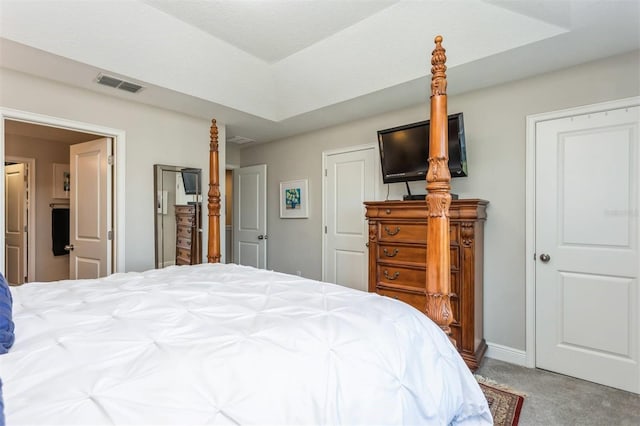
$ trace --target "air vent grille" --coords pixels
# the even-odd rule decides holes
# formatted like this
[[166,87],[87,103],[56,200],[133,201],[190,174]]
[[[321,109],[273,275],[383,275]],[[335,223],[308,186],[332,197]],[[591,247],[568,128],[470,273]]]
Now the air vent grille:
[[257,142],[255,140],[248,138],[240,136],[234,136],[226,140],[229,142],[234,143],[239,145]]
[[102,74],[99,74],[96,81],[99,84],[114,88],[116,88],[132,93],[136,93],[143,89],[144,87],[135,83],[129,82],[113,77]]

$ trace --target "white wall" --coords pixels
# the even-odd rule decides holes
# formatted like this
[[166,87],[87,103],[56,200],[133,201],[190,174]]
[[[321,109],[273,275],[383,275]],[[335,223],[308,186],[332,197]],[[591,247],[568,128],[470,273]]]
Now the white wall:
[[[209,176],[208,158],[210,121],[134,102],[64,85],[11,70],[1,68],[0,73],[0,106],[35,113],[126,131],[126,175],[125,214],[125,237],[126,251],[125,270],[138,271],[154,268],[154,233],[155,195],[153,189],[153,164],[163,164],[202,168],[203,172],[203,182],[208,182]],[[224,182],[225,148],[225,124],[218,123],[219,130],[221,171],[220,182]],[[207,222],[204,221],[203,246],[207,246]],[[223,210],[220,216],[223,224],[225,219]],[[221,194],[224,200],[224,188],[221,186]],[[221,243],[224,247],[224,232]]]
[[[632,96],[640,94],[640,55],[638,51],[527,79],[451,97],[449,101],[449,113],[464,112],[469,177],[453,179],[452,191],[466,198],[483,198],[490,201],[485,229],[485,336],[487,341],[520,350],[525,350],[525,121],[527,115]],[[426,101],[421,105],[270,143],[244,148],[241,152],[241,165],[268,164],[268,231],[269,235],[268,268],[291,273],[299,269],[306,277],[321,279],[322,234],[321,207],[322,180],[321,153],[326,150],[375,142],[377,130],[428,119],[428,106]],[[309,178],[310,208],[309,220],[279,220],[278,205],[278,186],[280,181]],[[404,184],[392,184],[390,197],[397,199],[405,192]],[[412,183],[412,192],[424,193],[422,181]],[[449,87],[454,87],[456,80],[449,80]]]
[[229,143],[226,147],[226,151],[227,165],[232,166],[240,166],[240,155],[241,149],[239,145],[233,143]]

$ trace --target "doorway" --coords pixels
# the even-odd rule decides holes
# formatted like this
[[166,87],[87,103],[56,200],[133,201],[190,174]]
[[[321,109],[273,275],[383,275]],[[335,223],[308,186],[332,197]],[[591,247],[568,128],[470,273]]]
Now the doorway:
[[365,216],[364,202],[374,200],[378,191],[378,180],[376,162],[376,145],[366,145],[325,152],[323,154],[323,168],[324,172],[323,187],[323,267],[322,280],[365,291],[368,287],[368,228]]
[[527,265],[527,356],[529,365],[640,394],[640,292],[638,286],[640,275],[640,230],[638,213],[640,196],[640,98],[635,98],[528,117],[527,248],[530,261]]
[[233,206],[234,202],[233,179],[233,169],[237,167],[227,165],[225,172],[225,222],[225,263],[234,263],[233,250],[233,240],[234,236],[233,231]]
[[267,269],[267,243],[268,239],[267,232],[267,164],[245,167],[233,169],[233,187],[235,194],[233,198],[233,232],[234,236],[233,259],[236,264],[250,266],[260,269]]
[[35,224],[36,198],[35,177],[36,171],[34,158],[11,156],[7,155],[4,162],[5,168],[5,221],[5,235],[6,277],[9,283],[16,285],[35,280],[35,268],[36,258],[35,253],[36,229]]
[[[57,208],[66,208],[69,203],[67,199],[54,197],[53,190],[53,183],[55,171],[53,164],[64,165],[70,163],[69,146],[75,143],[107,136],[113,140],[114,147],[109,161],[113,164],[113,176],[110,180],[109,191],[113,200],[113,205],[104,217],[112,216],[109,237],[113,238],[112,243],[113,248],[107,269],[107,274],[124,269],[124,221],[117,221],[118,215],[124,216],[124,185],[125,171],[123,167],[118,167],[118,158],[124,166],[125,136],[123,131],[47,116],[22,111],[0,108],[0,154],[4,159],[6,155],[26,155],[13,152],[16,146],[20,149],[26,149],[28,145],[40,144],[40,150],[44,157],[39,159],[35,155],[35,183],[32,187],[38,195],[31,202],[32,210],[37,217],[31,222],[37,224],[41,218],[46,225],[45,231],[30,233],[40,241],[28,245],[35,249],[30,265],[47,267],[43,253],[50,253],[52,249],[52,209]],[[6,272],[5,225],[3,220],[0,224],[0,251],[0,271]],[[69,270],[67,265],[66,270],[59,269],[53,275],[43,276],[47,281],[68,278]],[[5,182],[0,187],[0,210],[5,210]],[[30,144],[12,142],[16,133],[23,138],[29,138]],[[73,135],[71,141],[60,142],[60,134]],[[29,281],[42,281],[42,277],[35,271]],[[56,154],[60,157],[53,157],[50,153],[59,150],[68,150],[63,154]],[[58,262],[68,265],[69,261],[60,256]],[[44,249],[39,249],[39,243],[43,245]],[[1,166],[4,174],[4,160]],[[27,131],[33,132],[25,135]]]

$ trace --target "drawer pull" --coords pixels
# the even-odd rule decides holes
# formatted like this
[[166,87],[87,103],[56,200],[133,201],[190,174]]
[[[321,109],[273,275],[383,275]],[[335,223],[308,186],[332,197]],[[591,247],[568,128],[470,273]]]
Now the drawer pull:
[[390,276],[387,270],[386,269],[383,271],[384,277],[391,281],[394,280],[395,280],[399,277],[400,273],[401,272],[396,272],[392,275],[394,276]]
[[391,214],[391,209],[386,209],[385,213],[386,211],[386,214]]
[[400,232],[400,228],[397,226],[396,225],[396,229],[393,231],[388,228],[390,227],[385,226],[384,229],[386,233],[390,236],[394,236],[398,234]]
[[386,256],[391,258],[396,256],[398,253],[399,252],[398,249],[394,249],[392,253],[389,253],[387,249],[385,248],[384,247],[383,252]]

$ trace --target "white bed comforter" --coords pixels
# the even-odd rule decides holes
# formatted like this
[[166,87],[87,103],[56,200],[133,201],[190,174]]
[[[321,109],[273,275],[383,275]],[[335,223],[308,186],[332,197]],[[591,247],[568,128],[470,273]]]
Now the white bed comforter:
[[409,306],[389,298],[293,276],[234,265],[208,264],[188,267],[175,267],[138,273],[115,274],[104,279],[27,284],[13,289],[16,344],[0,361],[7,425],[36,424],[337,424],[491,424],[487,403],[475,380],[445,335],[425,316]]

